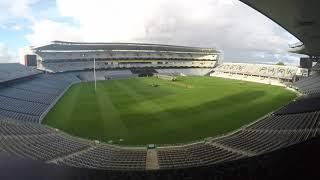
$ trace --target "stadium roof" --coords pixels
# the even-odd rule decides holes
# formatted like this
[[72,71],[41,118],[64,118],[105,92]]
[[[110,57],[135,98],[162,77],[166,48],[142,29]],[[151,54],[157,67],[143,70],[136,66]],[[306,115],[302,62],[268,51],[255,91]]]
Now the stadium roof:
[[69,50],[67,51],[73,50],[77,51],[102,50],[120,50],[143,51],[162,51],[183,52],[201,52],[216,53],[220,53],[220,52],[212,48],[191,47],[183,46],[168,45],[160,44],[156,44],[134,43],[99,43],[77,42],[54,41],[53,41],[51,44],[34,48],[32,49],[35,51],[62,51]]
[[293,47],[297,48],[297,53],[306,54],[312,56],[320,56],[320,15],[319,11],[320,1],[318,0],[260,0],[239,0],[265,15],[277,23],[299,39],[304,45],[295,44]]

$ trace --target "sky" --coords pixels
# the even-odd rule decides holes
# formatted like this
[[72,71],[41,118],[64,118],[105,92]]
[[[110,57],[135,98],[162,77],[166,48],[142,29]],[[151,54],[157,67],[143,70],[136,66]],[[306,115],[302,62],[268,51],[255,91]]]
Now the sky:
[[110,0],[0,0],[0,63],[15,62],[22,62],[24,53],[28,53],[27,49],[31,46],[38,46],[46,44],[53,40],[95,42],[131,42],[158,43],[191,46],[210,47],[222,51],[223,56],[222,61],[227,62],[272,63],[282,61],[288,64],[298,64],[301,55],[288,53],[288,45],[299,41],[296,38],[278,25],[260,13],[237,0]]

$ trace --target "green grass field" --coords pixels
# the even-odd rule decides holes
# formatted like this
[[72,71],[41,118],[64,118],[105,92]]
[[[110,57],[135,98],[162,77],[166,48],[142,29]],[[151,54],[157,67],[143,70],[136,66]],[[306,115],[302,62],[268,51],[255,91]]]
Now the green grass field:
[[[163,144],[180,143],[192,141],[211,136],[216,136],[236,129],[255,120],[287,103],[297,96],[293,93],[283,88],[269,85],[241,81],[210,77],[179,77],[177,82],[173,82],[152,78],[142,78],[102,81],[97,82],[97,91],[94,93],[94,85],[92,82],[73,85],[64,95],[52,109],[45,118],[43,122],[48,125],[57,128],[70,134],[90,139],[95,139],[106,142],[112,140],[114,144],[140,145],[152,143],[159,144]],[[158,87],[152,87],[151,84],[158,84]],[[124,139],[120,143],[119,139]]]

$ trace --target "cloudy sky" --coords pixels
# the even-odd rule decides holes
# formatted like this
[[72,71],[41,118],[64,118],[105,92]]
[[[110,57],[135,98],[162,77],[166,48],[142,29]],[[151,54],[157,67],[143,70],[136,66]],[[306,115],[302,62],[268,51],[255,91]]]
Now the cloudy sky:
[[280,60],[292,64],[297,64],[299,60],[299,55],[287,53],[289,43],[297,42],[298,40],[285,30],[264,16],[237,0],[116,0],[0,0],[0,63],[22,61],[21,56],[25,51],[26,47],[42,45],[54,40],[100,42],[138,42],[171,44],[191,46],[212,47],[223,51],[224,56],[223,61],[273,63]]

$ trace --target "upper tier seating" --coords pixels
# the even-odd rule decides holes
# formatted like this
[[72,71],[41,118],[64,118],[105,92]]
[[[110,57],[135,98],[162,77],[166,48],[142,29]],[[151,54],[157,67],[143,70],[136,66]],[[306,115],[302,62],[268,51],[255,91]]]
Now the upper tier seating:
[[163,74],[175,75],[179,75],[196,76],[203,76],[207,74],[213,70],[210,68],[179,68],[177,69],[156,69],[157,72]]
[[[192,68],[199,67],[212,67],[215,65],[216,61],[183,61],[179,60],[175,61],[174,60],[170,60],[167,62],[161,62],[160,64],[156,63],[157,64],[153,63],[152,62],[149,58],[149,61],[144,62],[140,62],[140,59],[135,61],[130,62],[122,61],[124,62],[119,61],[116,63],[106,61],[102,62],[96,62],[95,68],[101,70],[105,69],[122,68],[128,68],[126,69],[135,68],[139,68],[154,67],[152,68],[166,67],[170,68],[171,67],[188,67]],[[57,72],[80,71],[85,70],[93,70],[93,62],[91,61],[86,61],[82,62],[42,62],[43,70],[54,73]]]
[[50,72],[61,72],[74,71],[89,70],[93,69],[95,59],[95,65],[96,69],[131,68],[160,67],[158,68],[165,67],[213,67],[216,63],[219,58],[219,54],[209,54],[202,52],[198,53],[192,52],[194,53],[181,52],[177,53],[173,52],[143,52],[139,50],[138,52],[124,52],[120,51],[106,52],[60,52],[36,52],[41,57],[41,61],[39,61],[38,67],[43,70]]

